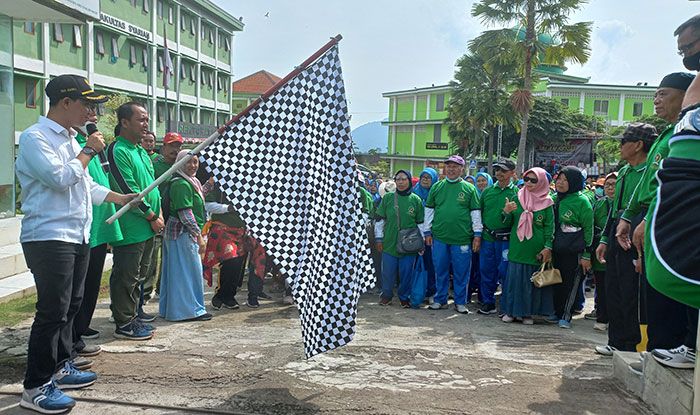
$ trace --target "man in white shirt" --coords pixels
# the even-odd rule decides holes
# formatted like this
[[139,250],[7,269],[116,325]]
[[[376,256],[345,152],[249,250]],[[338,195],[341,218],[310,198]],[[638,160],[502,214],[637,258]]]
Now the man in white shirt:
[[21,134],[15,170],[22,189],[22,203],[23,217],[20,239],[26,261],[34,277],[37,293],[36,312],[29,339],[27,365],[23,394],[20,406],[43,413],[58,413],[72,408],[76,401],[62,393],[60,389],[76,389],[91,385],[96,379],[95,373],[78,371],[72,363],[74,358],[72,334],[73,319],[81,304],[89,256],[89,239],[92,216],[92,204],[100,204],[106,201],[124,205],[136,195],[121,195],[93,182],[86,169],[89,161],[105,147],[101,133],[96,132],[88,137],[85,147],[81,149],[75,138],[76,132],[70,127],[84,124],[88,120],[89,110],[98,104],[106,101],[107,97],[94,92],[85,78],[77,75],[60,75],[49,82],[45,90],[50,102],[49,112]]

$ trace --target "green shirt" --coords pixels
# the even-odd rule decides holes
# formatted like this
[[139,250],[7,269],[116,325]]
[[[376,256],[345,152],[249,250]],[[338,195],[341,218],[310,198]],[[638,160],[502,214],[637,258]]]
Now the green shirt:
[[532,238],[521,241],[517,235],[517,229],[520,217],[524,210],[518,198],[516,196],[515,201],[517,205],[517,209],[509,214],[502,214],[502,223],[506,226],[511,228],[511,233],[508,251],[508,260],[514,262],[531,265],[541,265],[536,256],[546,247],[551,249],[552,245],[554,229],[554,216],[552,206],[533,212]]
[[152,162],[156,160],[160,155],[156,152],[155,152],[151,154],[150,153],[149,158],[150,158]]
[[595,192],[594,191],[587,188],[582,191],[582,192],[588,199],[592,207],[595,204],[596,200]]
[[[558,209],[558,217],[560,225],[568,225],[583,229],[585,246],[590,247],[593,241],[593,231],[594,227],[593,216],[593,209],[589,200],[581,191],[567,195],[560,201]],[[590,252],[586,251],[581,255],[585,259],[590,259]]]
[[[604,198],[597,200],[593,208],[594,226],[594,240],[593,249],[597,247],[596,239],[599,242],[602,237],[602,233],[605,228],[610,210],[612,209],[613,204],[613,200],[605,196]],[[593,271],[604,271],[606,268],[604,264],[599,263],[595,255],[593,259]]]
[[[106,220],[116,212],[115,204],[106,201],[99,205],[93,205],[93,215],[92,219],[89,244],[91,248],[107,243],[118,241],[122,239],[122,235],[117,221],[111,224],[107,224]],[[110,187],[108,175],[104,171],[101,165],[99,158],[95,156],[88,164],[88,172],[94,182],[108,188]],[[83,148],[86,143],[86,137],[79,133],[77,133],[76,140]]]
[[[656,196],[656,190],[658,186],[656,178],[656,173],[659,168],[661,161],[667,157],[669,153],[669,141],[673,134],[675,124],[666,127],[653,144],[647,156],[646,163],[646,168],[634,195],[622,216],[623,219],[629,222],[641,212],[643,206],[648,207]],[[647,213],[651,213],[650,209]]]
[[169,190],[170,200],[170,215],[176,217],[177,217],[177,211],[183,209],[191,209],[199,227],[201,229],[204,225],[206,217],[204,206],[204,202],[202,198],[189,181],[181,177],[179,177],[172,180]]
[[[112,165],[109,177],[112,190],[122,193],[139,193],[151,184],[154,180],[153,166],[147,152],[139,145],[135,145],[119,135],[108,149],[108,156],[116,165]],[[143,201],[137,206],[130,209],[119,219],[119,226],[124,239],[111,244],[115,246],[122,246],[146,241],[155,235],[147,219],[151,214],[160,215],[160,194],[157,188],[144,197]]]
[[363,212],[369,214],[371,219],[374,214],[374,204],[373,199],[370,193],[365,188],[361,187],[360,188],[359,194]]
[[[231,227],[246,229],[246,225],[235,211],[230,211],[230,212],[219,214],[211,214],[211,220],[219,222]],[[206,202],[212,202],[229,205],[230,204],[225,198],[218,186],[215,186],[206,196]]]
[[462,246],[471,244],[474,234],[472,227],[471,211],[480,209],[477,191],[474,185],[463,180],[451,184],[446,178],[437,182],[430,190],[425,207],[434,209],[434,216],[432,224],[432,236],[445,244]]
[[[382,199],[376,212],[376,216],[385,220],[383,240],[378,238],[378,242],[383,242],[383,251],[393,256],[398,257],[404,256],[397,252],[396,248],[398,236],[398,230],[396,213],[394,203],[394,196],[397,193],[386,193]],[[424,209],[421,198],[412,192],[407,196],[398,195],[398,205],[401,227],[401,229],[409,229],[417,227],[418,223],[423,223],[424,219]]]
[[484,227],[483,237],[485,241],[495,242],[495,239],[486,230],[493,231],[504,228],[502,220],[502,211],[505,206],[505,199],[507,198],[511,201],[517,200],[518,187],[511,182],[508,186],[502,189],[497,182],[482,191],[480,199],[480,208],[482,212],[482,220]]
[[[172,164],[167,163],[161,155],[157,155],[152,162],[153,163],[154,177],[158,178],[164,174],[168,169],[172,167]],[[161,194],[163,194],[166,190],[166,188],[169,184],[169,180],[165,180],[165,181],[161,183],[158,187]]]
[[[618,173],[615,191],[615,196],[612,207],[613,211],[612,216],[614,220],[618,219],[620,215],[620,211],[624,210],[629,204],[642,178],[647,167],[645,163],[641,163],[636,166],[624,165]],[[610,230],[606,228],[602,234],[601,243],[608,244],[608,237]],[[624,194],[620,194],[622,190],[624,182]]]

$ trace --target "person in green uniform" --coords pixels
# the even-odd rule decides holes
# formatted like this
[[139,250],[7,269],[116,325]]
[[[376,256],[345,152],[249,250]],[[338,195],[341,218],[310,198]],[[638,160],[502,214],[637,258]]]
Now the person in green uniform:
[[[692,74],[679,72],[667,75],[663,78],[655,94],[655,113],[670,123],[660,134],[650,149],[646,163],[647,168],[635,194],[622,216],[622,220],[617,229],[617,239],[623,249],[636,250],[641,260],[637,262],[637,271],[642,273],[641,283],[644,294],[644,304],[648,335],[647,350],[676,348],[682,343],[686,336],[688,319],[686,306],[657,291],[648,281],[648,273],[642,266],[647,252],[643,252],[643,243],[646,226],[653,212],[649,207],[655,200],[658,186],[656,176],[662,161],[669,155],[669,144],[680,109],[685,92],[694,78]],[[633,227],[629,221],[639,215],[641,221]],[[632,229],[634,232],[631,242],[629,236]]]
[[211,320],[212,315],[206,312],[202,280],[203,271],[201,257],[205,253],[206,243],[202,234],[202,228],[206,220],[206,214],[204,206],[206,190],[195,176],[199,165],[198,156],[191,156],[187,150],[182,150],[175,160],[189,159],[172,178],[169,189],[170,204],[169,208],[170,212],[163,238],[163,265],[161,277],[161,288],[159,302],[159,313],[162,318],[171,321]]
[[503,225],[501,212],[506,199],[512,201],[516,199],[518,190],[512,180],[516,165],[510,160],[503,160],[493,164],[497,182],[483,190],[479,198],[483,224],[483,239],[479,255],[481,279],[479,289],[483,301],[478,313],[486,315],[496,313],[495,299],[494,294],[498,285],[499,281],[503,281],[508,268],[507,255],[511,229]]
[[[158,178],[164,174],[169,169],[170,169],[175,162],[177,156],[181,149],[184,140],[180,133],[174,132],[169,132],[165,134],[159,155],[153,159],[153,165],[155,177]],[[166,187],[170,184],[167,180],[159,185],[159,189],[163,194]]]
[[[608,322],[608,340],[606,345],[595,346],[596,353],[611,357],[614,350],[635,351],[637,345],[641,340],[639,308],[640,301],[639,296],[640,285],[639,276],[634,267],[633,261],[637,260],[637,250],[625,250],[618,243],[614,233],[621,215],[629,204],[646,170],[647,153],[656,137],[656,129],[649,124],[631,123],[620,137],[620,158],[628,163],[618,171],[611,214],[602,232],[600,242],[596,249],[596,260],[606,267],[604,281]],[[633,222],[637,223],[642,218],[638,217]]]
[[430,190],[426,204],[426,231],[431,233],[426,239],[426,244],[431,245],[436,276],[436,294],[429,308],[435,310],[447,308],[447,297],[450,280],[450,265],[452,269],[454,292],[454,302],[457,312],[464,314],[470,313],[466,306],[467,298],[467,289],[471,265],[472,252],[480,251],[482,229],[481,214],[478,196],[475,186],[463,180],[465,162],[462,157],[453,154],[445,162],[445,178],[434,185]]
[[[99,205],[92,204],[92,219],[90,233],[90,257],[87,269],[82,302],[73,322],[74,349],[79,355],[88,356],[93,356],[100,352],[100,347],[96,345],[86,345],[83,339],[93,339],[99,337],[100,332],[89,327],[93,316],[99,294],[103,270],[109,243],[121,240],[122,236],[117,220],[111,224],[106,224],[106,220],[116,212],[115,204],[111,203],[103,203]],[[101,164],[99,157],[93,157],[88,164],[88,173],[94,182],[105,187],[109,188],[109,179],[107,173]],[[87,140],[86,126],[75,127],[77,134],[75,138],[81,147],[85,147]],[[97,123],[96,111],[91,109],[88,123]]]
[[510,228],[508,255],[508,269],[504,282],[501,300],[502,322],[511,323],[517,319],[528,325],[534,324],[533,316],[551,316],[554,312],[552,286],[537,288],[531,283],[530,279],[543,263],[551,262],[554,225],[553,201],[549,195],[549,183],[544,169],[536,167],[525,172],[523,176],[524,185],[513,199],[505,198],[503,207],[498,211],[502,213],[502,225]]
[[147,153],[149,157],[152,161],[159,155],[155,150],[155,132],[149,131],[143,135],[141,139],[141,145]]
[[554,286],[554,305],[559,327],[564,328],[570,328],[575,299],[583,281],[583,277],[591,270],[590,249],[593,239],[593,210],[589,200],[582,192],[585,184],[583,173],[577,167],[567,166],[561,170],[555,185],[557,192],[554,205],[555,223],[555,229],[553,247],[553,266],[561,271],[562,283]]
[[[157,188],[144,197],[137,207],[127,211],[119,220],[119,227],[123,237],[121,241],[112,243],[114,264],[110,280],[111,311],[116,324],[115,337],[133,340],[147,340],[153,336],[153,327],[142,322],[156,317],[141,313],[144,318],[139,317],[138,307],[141,295],[141,286],[150,272],[154,235],[163,231],[164,227],[160,205],[160,194]],[[136,102],[129,102],[120,106],[117,110],[118,123],[115,129],[116,140],[108,147],[107,154],[110,165],[110,184],[113,190],[125,193],[139,193],[154,181],[153,165],[145,150],[139,145],[142,135],[148,131],[149,115],[144,105]]]
[[401,254],[397,252],[398,229],[409,229],[419,227],[424,221],[424,208],[420,197],[412,192],[411,174],[404,170],[399,170],[394,177],[396,185],[396,192],[389,192],[383,198],[376,212],[377,221],[375,225],[376,245],[377,250],[382,253],[382,272],[381,285],[382,291],[379,305],[390,305],[393,297],[393,289],[397,276],[399,280],[398,297],[403,308],[410,308],[409,298],[411,290],[412,271],[416,258],[416,254]]
[[[615,187],[617,179],[617,173],[614,172],[607,175],[602,181],[604,193],[603,197],[597,200],[593,206],[594,226],[594,239],[593,246],[596,247],[599,245],[602,235],[611,213],[615,195]],[[592,266],[595,284],[594,310],[590,313],[584,316],[585,319],[591,319],[595,320],[594,329],[604,331],[607,329],[608,320],[607,313],[607,303],[605,285],[605,264],[600,262],[594,254],[592,261]]]

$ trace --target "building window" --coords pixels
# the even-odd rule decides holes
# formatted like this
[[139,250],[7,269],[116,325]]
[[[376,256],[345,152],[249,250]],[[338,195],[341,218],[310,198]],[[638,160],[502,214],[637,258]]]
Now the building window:
[[209,72],[208,77],[208,85],[211,89],[213,86],[213,72]]
[[81,26],[77,25],[73,25],[73,46],[77,48],[82,48],[82,39]]
[[195,19],[193,16],[190,20],[190,31],[192,36],[196,35],[196,28]]
[[54,23],[54,39],[55,41],[60,43],[64,41],[64,38],[62,29],[62,25],[59,23]]
[[201,39],[204,40],[206,39],[206,28],[204,24],[201,24],[201,28],[200,33]]
[[144,48],[142,51],[142,57],[144,71],[148,69],[148,52],[146,47],[144,47]]
[[27,33],[31,34],[35,34],[35,26],[34,22],[25,22],[24,25],[24,32]]
[[158,59],[158,70],[159,72],[163,72],[164,69],[163,56],[159,54]]
[[180,79],[185,79],[186,75],[186,66],[184,62],[181,62],[180,69]]
[[209,32],[209,43],[212,44],[214,43],[214,30],[212,27]]
[[136,65],[137,63],[137,59],[136,46],[132,44],[131,46],[130,44],[130,51],[129,62],[132,67]]
[[26,84],[25,82],[26,88],[26,108],[36,108],[36,88],[37,82],[33,79],[27,79]]
[[445,95],[443,94],[437,94],[436,97],[436,111],[444,111],[445,107]]
[[111,45],[112,49],[111,52],[111,56],[114,60],[115,59],[119,58],[119,52],[117,36],[113,36],[111,40]]
[[642,115],[643,111],[643,103],[641,102],[635,102],[633,105],[633,115],[634,117],[638,117]]
[[131,4],[133,7],[137,7],[137,0],[130,0]]
[[218,75],[217,78],[217,90],[220,91],[223,89],[223,84],[222,80]]
[[203,71],[201,71],[200,76],[201,83],[202,85],[206,85],[206,79],[207,77],[205,72]]
[[156,2],[157,8],[157,15],[161,20],[163,17],[163,1],[161,0],[157,0],[157,4]]
[[143,0],[143,12],[147,14],[149,11],[149,4],[148,0]]
[[230,41],[229,37],[225,37],[224,45],[225,45],[224,47],[227,52],[230,51]]
[[195,66],[194,64],[190,66],[190,78],[191,82],[196,82],[196,73]]
[[608,107],[609,101],[607,100],[595,100],[594,103],[594,115],[600,115],[607,116],[608,114]]
[[[438,143],[442,142],[441,141],[441,137],[442,133],[441,125],[435,125],[434,127],[433,142]],[[444,94],[443,97],[444,99]]]
[[180,29],[181,31],[185,31],[186,29],[186,18],[184,13],[182,13],[180,19]]
[[185,114],[184,109],[180,109],[179,115],[180,121],[184,121],[185,117]]
[[174,13],[174,11],[172,6],[169,6],[168,9],[168,21],[171,26],[174,22],[174,17],[173,19]]
[[190,123],[194,123],[195,121],[195,113],[193,109],[192,111],[190,111],[189,117]]
[[567,98],[563,98],[559,101],[566,107],[570,106],[569,105],[569,99]]
[[104,41],[104,37],[102,32],[96,31],[96,49],[97,53],[103,56],[104,56],[105,52]]

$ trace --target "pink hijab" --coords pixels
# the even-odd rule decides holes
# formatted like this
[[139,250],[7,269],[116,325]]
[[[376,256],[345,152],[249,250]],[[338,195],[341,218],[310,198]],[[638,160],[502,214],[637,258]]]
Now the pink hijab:
[[[191,176],[185,172],[185,165],[184,165],[178,169],[177,172],[194,187],[195,191],[199,194],[202,200],[204,201],[204,195],[202,186],[201,182],[197,179],[196,174]],[[181,150],[178,154],[176,158],[176,162],[177,162],[186,157],[190,156],[190,150]],[[197,157],[196,155],[190,157]]]
[[520,217],[517,229],[517,235],[520,241],[532,238],[533,212],[541,210],[553,205],[553,201],[549,195],[549,182],[545,170],[536,166],[523,174],[523,178],[530,173],[534,173],[538,180],[536,186],[532,191],[528,191],[525,186],[518,191],[518,198],[520,203],[524,210]]

